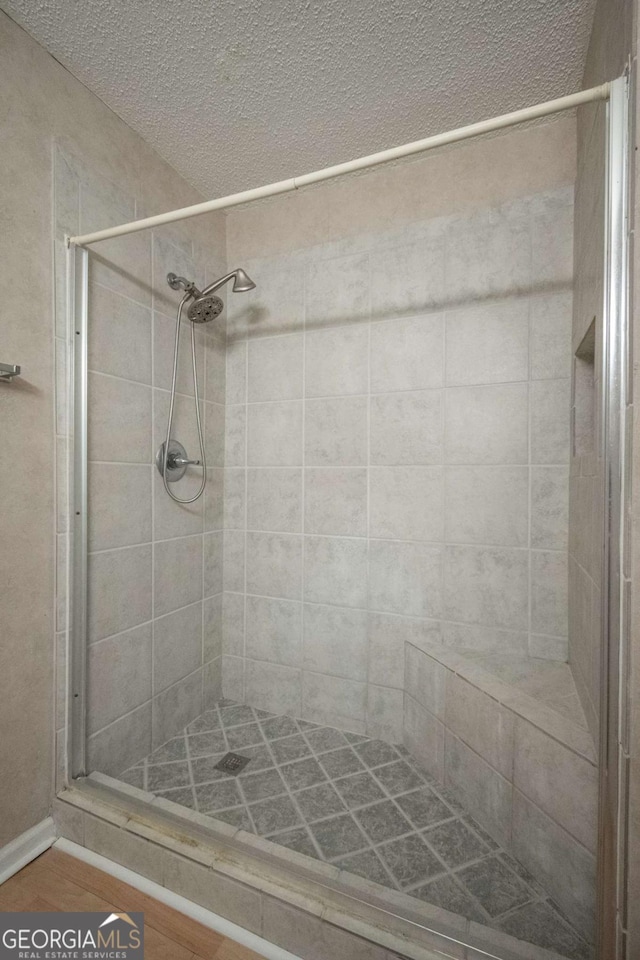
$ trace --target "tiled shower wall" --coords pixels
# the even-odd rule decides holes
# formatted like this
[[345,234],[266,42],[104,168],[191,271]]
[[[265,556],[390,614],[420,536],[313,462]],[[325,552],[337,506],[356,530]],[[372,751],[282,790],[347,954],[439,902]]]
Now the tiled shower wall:
[[[170,502],[154,465],[155,453],[165,436],[171,378],[177,295],[167,287],[165,277],[170,270],[202,283],[224,273],[224,220],[213,216],[200,223],[132,235],[92,247],[89,265],[89,419],[88,713],[88,768],[114,774],[162,743],[220,695],[220,647],[222,559],[222,478],[224,431],[224,329],[198,330],[200,393],[210,472],[206,496],[187,508]],[[138,197],[87,171],[82,162],[56,149],[56,268],[58,356],[63,365],[66,347],[63,235],[89,231],[145,215]],[[199,457],[194,418],[189,332],[186,324],[182,338],[176,413],[172,435],[182,441],[191,457]],[[57,427],[60,492],[59,519],[60,558],[63,562],[66,528],[64,475],[66,421],[61,411]],[[200,478],[195,472],[172,487],[183,498],[191,495]],[[60,679],[63,684],[64,636],[59,636]],[[64,596],[60,594],[58,630],[64,630]]]
[[[461,211],[459,197],[442,200],[444,184],[464,154],[450,155],[436,191],[425,167],[418,188],[434,198],[421,205],[442,214],[394,224],[407,167],[390,170],[376,186],[392,215],[382,215],[375,229],[351,230],[347,215],[363,192],[362,180],[342,183],[339,194],[313,191],[303,215],[285,199],[228,216],[228,262],[242,262],[259,287],[232,304],[228,329],[223,650],[224,694],[258,706],[397,740],[401,739],[405,639],[436,641],[464,650],[567,659],[567,552],[573,191],[555,131],[557,158],[546,157],[548,184],[515,186],[508,156],[541,131],[503,137],[501,162],[513,194],[503,203],[471,198]],[[344,236],[317,244],[333,214],[344,224]],[[478,144],[465,147],[467,168],[493,148]]]

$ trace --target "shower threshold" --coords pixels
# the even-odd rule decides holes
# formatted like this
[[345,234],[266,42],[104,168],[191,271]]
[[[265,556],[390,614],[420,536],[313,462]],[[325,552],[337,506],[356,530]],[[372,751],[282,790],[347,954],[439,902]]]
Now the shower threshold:
[[[311,858],[325,862],[367,880],[572,960],[592,960],[593,950],[558,909],[539,883],[477,824],[448,791],[418,767],[404,747],[287,716],[278,716],[224,699],[135,766],[120,774],[119,780]],[[216,766],[229,751],[249,760],[238,774],[225,773]]]

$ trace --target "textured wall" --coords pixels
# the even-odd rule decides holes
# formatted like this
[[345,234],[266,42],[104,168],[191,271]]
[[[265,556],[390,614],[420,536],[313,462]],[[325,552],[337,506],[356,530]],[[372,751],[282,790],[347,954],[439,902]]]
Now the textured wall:
[[[213,326],[198,329],[198,377],[207,450],[209,480],[205,497],[186,507],[170,501],[152,461],[165,435],[171,383],[177,294],[168,288],[165,277],[169,270],[194,279],[201,285],[224,272],[224,219],[219,216],[125,238],[96,247],[89,261],[88,412],[89,463],[88,696],[89,768],[114,775],[170,737],[220,695],[220,673],[222,472],[224,435],[224,328]],[[140,215],[142,202],[139,191],[130,194],[56,148],[56,234],[83,232]],[[193,396],[189,325],[184,323],[173,435],[183,443],[190,458],[199,456]],[[57,348],[61,358],[65,352],[64,247],[57,241]],[[194,495],[200,484],[200,472],[192,468],[173,489],[182,499]],[[64,398],[64,383],[60,381],[60,403]]]
[[[228,328],[225,517],[224,691],[236,699],[397,740],[402,727],[403,642],[418,635],[476,652],[566,659],[566,542],[573,194],[572,182],[572,123],[567,121],[471,145],[443,155],[228,215],[228,263],[243,262],[259,289],[233,304]],[[542,158],[532,185],[530,165],[518,162],[528,152]]]
[[[1,385],[3,442],[13,451],[13,468],[2,477],[3,527],[4,548],[0,560],[0,605],[2,609],[0,737],[0,845],[48,815],[54,766],[54,727],[59,731],[58,744],[62,753],[64,710],[53,715],[54,674],[54,632],[64,630],[64,599],[60,598],[56,625],[54,611],[55,492],[54,431],[61,438],[66,429],[62,409],[54,423],[54,348],[61,345],[52,321],[54,296],[52,242],[53,141],[55,137],[68,155],[82,157],[93,175],[102,183],[119,184],[124,195],[133,198],[149,214],[199,200],[198,195],[133,132],[6,16],[0,13],[0,77],[5,105],[1,112],[3,171],[1,240],[5,320],[2,332],[2,360],[22,364],[23,376],[11,386]],[[64,584],[64,472],[62,468],[57,482],[60,505],[58,524],[60,556],[59,583]],[[64,647],[59,645],[58,685],[64,685]],[[65,442],[58,440],[59,465],[64,466]],[[29,297],[15,280],[19,277],[29,284]],[[62,373],[64,359],[58,348],[57,358]],[[110,214],[122,218],[116,203]]]

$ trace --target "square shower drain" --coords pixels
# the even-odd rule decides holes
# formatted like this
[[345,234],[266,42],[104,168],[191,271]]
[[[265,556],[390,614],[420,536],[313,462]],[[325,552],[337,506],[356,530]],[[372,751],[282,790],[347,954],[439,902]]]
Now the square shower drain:
[[247,766],[251,759],[250,757],[245,757],[229,751],[215,766],[215,768],[230,774],[237,775]]

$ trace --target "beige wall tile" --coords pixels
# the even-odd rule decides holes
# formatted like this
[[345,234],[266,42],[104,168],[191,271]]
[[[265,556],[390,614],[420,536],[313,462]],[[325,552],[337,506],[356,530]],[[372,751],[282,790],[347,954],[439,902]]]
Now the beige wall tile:
[[445,471],[445,536],[449,542],[522,547],[528,546],[529,530],[529,468],[525,466],[463,466],[459,467],[447,467]]
[[247,538],[247,560],[246,589],[248,593],[264,596],[279,597],[287,599],[300,599],[302,588],[302,544],[299,536],[264,533],[248,533]]
[[534,551],[531,556],[531,624],[533,632],[563,637],[567,635],[568,581],[566,554],[558,552]]
[[597,832],[597,799],[598,795],[597,770],[595,765],[569,750],[522,719],[518,719],[516,726],[514,774],[514,786],[531,801],[541,807],[552,819],[590,851],[595,854]]
[[501,845],[510,848],[512,837],[512,785],[477,754],[447,730],[445,737],[445,782],[457,795],[466,808]]
[[[151,618],[152,574],[151,545],[144,545],[104,552],[90,555],[88,566],[88,588],[89,592],[88,633],[91,642],[127,629]],[[113,597],[118,597],[118,603],[114,604]]]
[[306,536],[305,541],[304,566],[304,600],[316,603],[328,603],[361,608],[366,607],[367,595],[367,540],[332,537]]
[[334,676],[330,676],[305,670],[303,674],[302,687],[302,708],[304,717],[315,722],[328,724],[357,732],[363,731],[366,712],[366,684]]
[[416,390],[442,387],[444,363],[444,319],[442,314],[434,314],[410,319],[396,319],[371,325],[370,358],[372,392],[390,392],[396,390]]
[[541,464],[561,464],[569,461],[570,392],[570,380],[546,380],[532,382],[531,387],[531,451],[532,463]]
[[526,630],[528,623],[528,554],[523,550],[466,546],[446,546],[444,554],[444,612],[447,619],[496,626],[514,630]]
[[367,472],[365,468],[329,467],[325,468],[307,468],[304,472],[304,533],[337,536],[365,537],[367,533]]
[[368,413],[368,401],[366,397],[346,397],[308,400],[305,405],[305,465],[310,466],[351,466],[366,465],[368,453],[367,421]]
[[99,730],[138,707],[150,699],[152,690],[152,633],[150,624],[145,624],[127,632],[100,641],[89,646],[87,671],[89,712],[88,717],[88,729],[90,734]]
[[[245,683],[244,696],[247,702],[258,708],[278,714],[288,714],[299,717],[302,715],[302,670],[293,667],[247,659],[245,663]],[[236,693],[224,694],[242,700],[243,696],[237,696],[238,687],[237,682],[234,686]],[[224,672],[225,678],[227,669],[225,665]]]
[[154,695],[159,693],[190,674],[202,665],[203,635],[203,612],[202,603],[198,602],[163,617],[157,618],[154,623]]
[[307,397],[322,397],[361,394],[366,393],[368,380],[367,368],[368,342],[368,325],[356,323],[350,326],[321,330],[308,330],[305,339],[305,391]]
[[407,644],[405,651],[405,677],[404,688],[407,694],[423,707],[440,720],[444,722],[445,708],[445,686],[447,670],[434,659],[411,644]]
[[298,533],[302,531],[303,470],[293,468],[258,468],[247,470],[247,525],[250,530],[261,530],[285,533]]
[[527,869],[539,878],[568,919],[589,937],[593,936],[595,913],[595,865],[593,856],[564,830],[515,789],[513,808],[513,853]]
[[152,539],[151,482],[151,465],[139,464],[91,463],[89,469],[88,498],[89,502],[88,525],[88,542],[90,550],[101,550],[147,542]]
[[446,463],[453,464],[525,464],[528,459],[528,391],[525,383],[450,388],[446,395],[445,427],[446,435]]
[[515,717],[513,713],[495,701],[485,693],[451,672],[447,670],[446,685],[446,724],[448,729],[483,758],[499,773],[509,781],[513,779]]
[[306,670],[364,682],[367,678],[368,645],[367,638],[367,611],[340,607],[305,603],[304,610],[303,665]]
[[249,404],[247,415],[247,461],[249,466],[300,466],[302,462],[302,403],[295,401]]
[[200,669],[180,680],[157,695],[153,701],[152,732],[153,750],[180,732],[189,723],[202,712],[202,672]]
[[529,297],[446,312],[446,384],[451,385],[464,385],[502,383],[528,380],[529,360]]
[[442,396],[440,391],[425,391],[374,395],[370,401],[370,460],[372,464],[381,465],[405,464],[410,465],[426,465],[442,463]]
[[293,601],[250,596],[246,597],[246,656],[253,660],[265,660],[288,666],[300,666],[302,662],[302,603]]
[[202,599],[202,581],[203,559],[201,537],[193,536],[158,542],[155,547],[154,558],[154,615],[159,616]]
[[303,392],[303,338],[301,333],[289,336],[255,339],[248,343],[248,401],[290,400],[302,398]]
[[370,504],[369,535],[376,538],[408,540],[441,541],[444,535],[443,505],[444,501],[444,480],[442,467],[372,467],[369,482]]
[[89,318],[88,359],[89,369],[129,380],[150,384],[152,372],[151,339],[151,313],[149,309],[98,284],[91,284],[89,290],[88,314]]
[[442,557],[441,548],[423,544],[395,541],[372,541],[370,547],[370,608],[377,611],[395,613],[416,617],[439,618],[442,610]]
[[351,322],[355,319],[369,319],[371,291],[368,256],[357,254],[322,260],[314,258],[306,270],[306,324],[312,327],[328,323]]
[[151,458],[151,389],[147,386],[98,374],[89,374],[88,440],[90,460],[148,463]]

